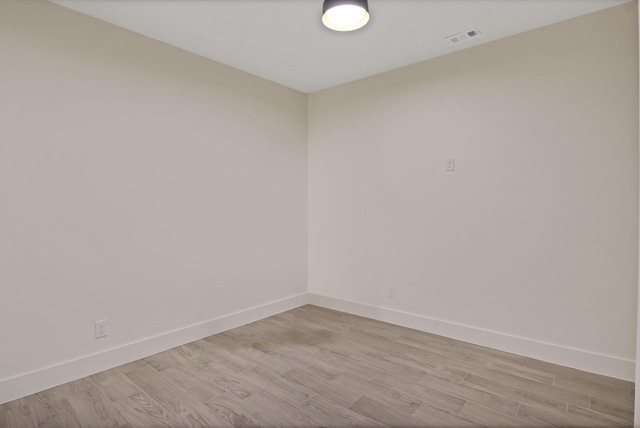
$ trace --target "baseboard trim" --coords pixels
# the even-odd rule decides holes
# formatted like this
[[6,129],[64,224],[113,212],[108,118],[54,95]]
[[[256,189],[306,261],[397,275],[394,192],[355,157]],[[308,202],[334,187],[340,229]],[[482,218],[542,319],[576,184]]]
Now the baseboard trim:
[[635,381],[635,361],[539,341],[436,319],[388,308],[375,306],[309,293],[309,303],[315,305],[398,325],[512,353],[586,371],[629,381]]
[[89,355],[9,378],[0,381],[0,404],[10,401],[102,371],[124,364],[215,334],[257,321],[304,305],[308,303],[308,292],[286,298],[218,317],[204,322],[188,326],[122,345],[95,354]]
[[210,320],[116,347],[94,354],[88,355],[6,379],[0,380],[0,404],[13,400],[161,352],[215,334],[248,324],[310,303],[319,306],[448,337],[459,340],[587,371],[630,381],[635,381],[635,361],[557,345],[436,319],[388,308],[380,307],[309,293],[303,293],[215,318]]

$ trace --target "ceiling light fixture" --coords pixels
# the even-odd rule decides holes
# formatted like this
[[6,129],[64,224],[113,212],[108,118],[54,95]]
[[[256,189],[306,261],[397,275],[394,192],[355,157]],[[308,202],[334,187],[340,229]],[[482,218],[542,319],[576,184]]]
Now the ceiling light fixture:
[[323,9],[322,21],[325,26],[336,31],[352,31],[360,28],[367,24],[369,20],[368,4],[367,0],[324,0]]

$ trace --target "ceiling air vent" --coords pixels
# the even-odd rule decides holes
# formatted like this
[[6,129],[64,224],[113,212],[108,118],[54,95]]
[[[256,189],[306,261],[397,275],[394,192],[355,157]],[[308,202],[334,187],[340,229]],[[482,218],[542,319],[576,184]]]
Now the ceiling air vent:
[[453,44],[456,44],[469,39],[477,37],[481,34],[476,28],[462,32],[446,37],[446,40]]

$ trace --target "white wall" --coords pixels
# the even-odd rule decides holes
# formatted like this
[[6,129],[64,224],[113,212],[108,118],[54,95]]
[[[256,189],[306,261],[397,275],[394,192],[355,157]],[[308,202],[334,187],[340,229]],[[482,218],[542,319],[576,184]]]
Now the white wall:
[[[17,386],[8,381],[29,373],[258,306],[306,293],[307,168],[307,95],[283,87],[46,2],[11,0],[0,2],[0,401],[15,397]],[[92,323],[105,317],[109,320],[109,337],[95,341]],[[87,371],[118,362],[106,359]]]
[[[631,3],[310,95],[309,104],[309,289],[321,302],[383,319],[421,319],[444,334],[606,374],[632,379],[635,356],[638,250],[638,84],[637,3]],[[457,171],[445,172],[446,157],[456,157]],[[387,298],[387,285],[397,286],[397,299]]]

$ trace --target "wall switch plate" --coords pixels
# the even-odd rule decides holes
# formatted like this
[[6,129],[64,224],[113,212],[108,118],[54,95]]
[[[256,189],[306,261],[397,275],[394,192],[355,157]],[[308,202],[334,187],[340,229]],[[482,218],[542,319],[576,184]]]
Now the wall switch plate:
[[95,322],[95,337],[96,339],[107,336],[107,326],[108,320],[104,319],[105,320],[100,320]]
[[455,157],[451,157],[446,159],[446,164],[445,171],[450,172],[455,171]]
[[394,286],[389,286],[388,289],[388,297],[392,299],[395,299],[396,297],[396,287]]

